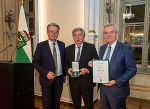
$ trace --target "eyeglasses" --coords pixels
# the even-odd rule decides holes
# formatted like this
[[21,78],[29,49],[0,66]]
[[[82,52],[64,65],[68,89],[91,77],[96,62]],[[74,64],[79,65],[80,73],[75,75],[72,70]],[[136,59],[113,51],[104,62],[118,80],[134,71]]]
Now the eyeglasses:
[[83,37],[85,35],[83,34],[73,34],[73,37]]
[[105,35],[110,34],[108,33],[113,34],[117,31],[112,30],[114,31],[106,32],[104,32]]
[[58,31],[52,30],[48,30],[48,32],[53,33],[58,33]]

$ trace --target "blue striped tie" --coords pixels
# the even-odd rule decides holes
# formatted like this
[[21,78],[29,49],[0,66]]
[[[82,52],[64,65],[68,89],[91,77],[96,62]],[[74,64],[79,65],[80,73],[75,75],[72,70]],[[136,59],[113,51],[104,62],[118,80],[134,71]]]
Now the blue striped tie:
[[76,61],[77,62],[81,61],[80,60],[80,47],[82,46],[78,46],[78,51]]
[[105,59],[108,59],[109,60],[111,50],[111,46],[109,46],[108,49]]

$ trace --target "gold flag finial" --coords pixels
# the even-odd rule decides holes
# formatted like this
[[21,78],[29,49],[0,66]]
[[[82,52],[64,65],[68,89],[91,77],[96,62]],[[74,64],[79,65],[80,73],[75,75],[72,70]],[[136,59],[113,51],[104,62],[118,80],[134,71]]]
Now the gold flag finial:
[[23,0],[22,0],[22,6],[24,2]]

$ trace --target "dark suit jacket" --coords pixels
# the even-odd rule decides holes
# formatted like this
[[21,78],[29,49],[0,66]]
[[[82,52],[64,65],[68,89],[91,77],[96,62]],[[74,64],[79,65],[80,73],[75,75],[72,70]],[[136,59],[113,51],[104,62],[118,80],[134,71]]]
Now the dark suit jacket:
[[[114,96],[119,98],[126,97],[128,96],[130,92],[129,85],[129,81],[136,73],[136,66],[132,50],[131,46],[127,44],[122,43],[118,41],[117,42],[117,43],[111,58],[110,63],[110,80],[115,80],[117,84],[113,86],[110,87],[108,91],[110,91]],[[104,54],[107,47],[107,44],[104,45],[100,47],[99,58],[102,59],[103,59]]]
[[[40,77],[39,78],[40,80],[40,84],[43,86],[50,86],[52,84],[53,80],[46,79],[48,78],[46,77],[48,73],[48,72],[52,71],[50,72],[55,72],[55,65],[51,50],[50,49],[48,42],[48,40],[41,42],[37,44],[37,46],[34,56],[32,63],[36,70],[40,73]],[[57,40],[57,42],[59,47],[61,59],[62,67],[62,71],[63,71],[62,73],[64,77],[65,75],[64,69],[64,65],[65,49],[65,44],[62,42]]]
[[[79,69],[83,68],[87,68],[89,71],[89,73],[88,73],[83,76],[81,75],[82,76],[78,77],[82,79],[84,83],[82,83],[86,85],[84,85],[85,87],[86,88],[93,87],[92,80],[92,68],[88,66],[88,62],[92,60],[94,57],[94,59],[98,59],[98,57],[95,46],[92,44],[84,42],[83,45],[83,46],[80,58],[79,65]],[[65,65],[66,72],[68,72],[68,68],[72,68],[72,62],[75,61],[75,44],[73,44],[71,45],[66,48],[66,52]],[[77,84],[72,81],[76,78],[72,78],[70,75],[69,78],[69,82],[72,84]]]

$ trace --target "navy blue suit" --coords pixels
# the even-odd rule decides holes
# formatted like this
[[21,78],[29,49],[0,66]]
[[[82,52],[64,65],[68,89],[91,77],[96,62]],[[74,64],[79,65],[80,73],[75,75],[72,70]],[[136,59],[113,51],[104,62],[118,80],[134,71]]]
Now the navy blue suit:
[[[100,84],[100,93],[101,97],[102,109],[125,109],[126,101],[126,97],[130,94],[129,81],[134,75],[135,77],[136,71],[136,66],[135,61],[133,55],[132,49],[130,45],[122,43],[118,41],[116,45],[110,61],[110,69],[109,67],[110,75],[110,81],[113,80],[115,80],[116,83],[117,84],[109,87],[102,84]],[[107,44],[106,44],[102,46],[101,45],[99,55],[99,59],[103,59],[104,54],[107,47]],[[125,103],[123,104],[119,104],[122,106],[120,107],[116,105],[116,104],[112,102],[114,100],[117,104],[121,103]],[[114,106],[115,105],[117,106]]]
[[[45,41],[44,41],[37,44],[37,47],[34,56],[33,61],[32,63],[35,68],[40,74],[39,78],[42,89],[42,94],[44,109],[53,109],[60,108],[59,105],[58,106],[54,106],[56,105],[60,103],[60,99],[62,91],[63,83],[63,77],[65,76],[64,67],[65,48],[65,44],[62,42],[57,40],[58,45],[59,47],[61,59],[62,69],[62,75],[51,80],[47,78],[47,74],[50,72],[55,72],[55,65],[51,50],[50,49],[48,41],[49,40]],[[55,101],[53,104],[52,101]]]

